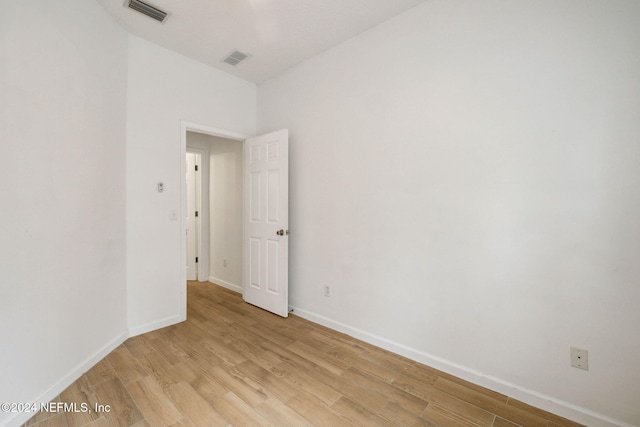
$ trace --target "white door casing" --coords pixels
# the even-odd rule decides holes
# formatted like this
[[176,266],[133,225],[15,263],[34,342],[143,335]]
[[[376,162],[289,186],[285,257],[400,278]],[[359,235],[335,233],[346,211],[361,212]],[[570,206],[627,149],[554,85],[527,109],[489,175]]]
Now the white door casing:
[[284,317],[288,317],[288,129],[281,130],[247,139],[244,146],[244,231],[243,254],[243,299],[247,302]]

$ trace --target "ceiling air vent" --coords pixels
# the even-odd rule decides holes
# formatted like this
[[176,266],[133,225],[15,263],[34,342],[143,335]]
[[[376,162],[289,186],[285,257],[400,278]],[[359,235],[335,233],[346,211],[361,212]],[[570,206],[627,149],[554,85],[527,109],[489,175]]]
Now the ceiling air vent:
[[233,66],[237,66],[237,65],[245,60],[250,57],[250,55],[239,51],[237,50],[233,50],[229,55],[224,58],[223,58],[222,62],[226,63]]
[[160,22],[164,22],[168,14],[154,6],[139,0],[126,0],[125,5],[126,6],[143,14],[151,18]]

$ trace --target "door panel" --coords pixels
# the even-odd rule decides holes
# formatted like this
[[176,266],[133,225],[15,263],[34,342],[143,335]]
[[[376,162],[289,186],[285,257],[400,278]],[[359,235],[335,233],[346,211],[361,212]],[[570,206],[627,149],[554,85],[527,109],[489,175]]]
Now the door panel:
[[250,303],[284,317],[288,316],[288,129],[275,132],[247,139],[245,143],[244,157],[245,189],[245,233],[243,246],[245,263],[244,268],[243,298]]
[[196,174],[195,170],[196,164],[196,154],[188,152],[186,154],[186,164],[187,162],[186,173],[187,213],[186,220],[187,227],[186,231],[187,235],[187,265],[186,269],[187,275],[187,280],[197,280],[197,265],[196,261],[198,244],[197,239],[197,227],[195,214],[196,208],[197,191],[196,182]]

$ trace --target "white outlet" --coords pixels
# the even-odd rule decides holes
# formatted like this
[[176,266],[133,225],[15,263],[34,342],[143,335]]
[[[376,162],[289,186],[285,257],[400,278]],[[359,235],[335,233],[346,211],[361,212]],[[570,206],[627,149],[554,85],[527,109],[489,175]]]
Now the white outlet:
[[324,296],[326,297],[330,297],[331,295],[331,289],[329,285],[325,285],[324,288]]
[[227,268],[225,267],[227,267],[227,260],[225,259],[223,259],[223,267]]
[[571,366],[574,367],[585,370],[588,370],[588,350],[576,348],[571,346],[570,350],[570,354]]

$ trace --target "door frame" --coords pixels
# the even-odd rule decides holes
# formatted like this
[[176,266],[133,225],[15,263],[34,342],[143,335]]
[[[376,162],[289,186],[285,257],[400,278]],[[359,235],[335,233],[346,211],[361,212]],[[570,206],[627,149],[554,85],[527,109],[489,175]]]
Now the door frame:
[[244,140],[252,136],[219,128],[215,128],[197,123],[181,120],[180,161],[180,188],[179,186],[181,204],[180,211],[180,283],[179,287],[180,291],[180,316],[183,321],[187,319],[187,303],[186,268],[187,250],[186,227],[187,200],[186,193],[186,172],[187,132],[193,132],[240,141],[244,144]]

